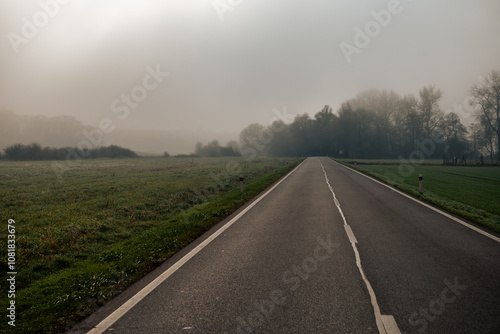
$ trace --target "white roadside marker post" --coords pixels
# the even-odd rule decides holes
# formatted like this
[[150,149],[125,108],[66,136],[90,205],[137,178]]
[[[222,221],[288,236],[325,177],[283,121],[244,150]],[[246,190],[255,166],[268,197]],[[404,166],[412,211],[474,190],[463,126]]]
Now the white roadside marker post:
[[244,186],[243,188],[244,182],[244,178],[242,177],[240,177],[240,190],[242,195],[244,192]]
[[423,178],[422,174],[419,174],[419,193],[422,194],[423,192]]

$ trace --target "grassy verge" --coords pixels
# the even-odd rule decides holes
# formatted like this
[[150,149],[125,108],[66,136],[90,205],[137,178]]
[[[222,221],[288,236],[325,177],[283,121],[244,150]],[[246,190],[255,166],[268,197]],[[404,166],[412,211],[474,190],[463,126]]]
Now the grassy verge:
[[[193,160],[183,162],[178,166],[160,158],[141,161],[104,161],[82,166],[81,170],[72,172],[62,184],[42,178],[44,165],[36,165],[43,171],[32,172],[32,164],[21,171],[10,165],[4,168],[0,182],[9,183],[9,171],[16,180],[15,188],[22,183],[33,191],[16,196],[14,188],[5,198],[8,218],[14,218],[18,226],[19,271],[16,295],[16,331],[20,333],[58,333],[66,330],[122,291],[270,185],[297,165],[297,160],[264,159],[248,162],[242,160],[238,163],[246,180],[244,196],[240,194],[238,177],[226,177],[223,183],[206,181],[224,177],[229,160]],[[31,202],[31,207],[18,206],[20,201]],[[8,329],[4,320],[0,325],[1,332]],[[16,177],[25,172],[27,181]],[[39,194],[44,191],[51,192],[48,197]]]
[[[476,223],[493,231],[500,233],[500,186],[500,168],[496,167],[435,166],[400,164],[388,164],[368,164],[356,165],[348,164],[344,161],[336,160],[352,168],[374,177],[379,180],[437,207]],[[423,175],[424,192],[420,195],[418,185],[418,179],[419,173]]]

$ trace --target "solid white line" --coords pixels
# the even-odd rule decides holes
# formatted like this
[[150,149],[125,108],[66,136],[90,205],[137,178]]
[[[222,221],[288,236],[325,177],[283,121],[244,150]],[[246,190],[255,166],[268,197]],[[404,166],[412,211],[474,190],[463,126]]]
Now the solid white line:
[[443,211],[430,205],[403,192],[380,181],[358,171],[354,169],[350,168],[331,159],[329,159],[333,162],[349,170],[354,172],[375,182],[396,192],[401,195],[410,199],[438,213],[448,218],[485,236],[495,241],[500,242],[500,238],[493,235],[466,222]]
[[194,256],[204,248],[212,241],[226,230],[247,212],[270,193],[288,177],[300,167],[305,160],[299,164],[299,165],[286,175],[271,188],[267,191],[214,233],[165,271],[117,309],[101,322],[88,332],[88,334],[100,334],[105,331],[146,296],[180,268]]
[[369,281],[366,276],[362,267],[361,262],[360,256],[356,244],[357,240],[351,228],[347,223],[346,219],[342,211],[338,200],[332,188],[325,170],[321,161],[319,161],[324,174],[325,179],[329,189],[332,194],[334,202],[344,222],[344,226],[355,255],[356,260],[356,264],[358,268],[367,289],[369,293],[370,299],[374,312],[377,327],[380,334],[387,334],[382,318],[381,312],[379,307],[375,293]]

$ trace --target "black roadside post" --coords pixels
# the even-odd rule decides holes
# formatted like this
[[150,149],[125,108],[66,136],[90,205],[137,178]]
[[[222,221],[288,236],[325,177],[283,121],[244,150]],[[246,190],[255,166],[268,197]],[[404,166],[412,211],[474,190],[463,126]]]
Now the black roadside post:
[[244,178],[242,177],[240,177],[240,190],[242,195],[244,192],[244,188],[243,186],[244,182]]
[[423,178],[422,174],[419,174],[419,191],[421,195],[423,192]]

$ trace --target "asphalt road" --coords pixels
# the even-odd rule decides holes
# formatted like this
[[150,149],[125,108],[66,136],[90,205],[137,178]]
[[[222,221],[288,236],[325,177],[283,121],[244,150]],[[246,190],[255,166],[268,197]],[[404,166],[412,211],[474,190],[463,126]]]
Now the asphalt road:
[[[164,281],[146,295],[139,293],[135,298],[137,303],[126,312],[113,310],[138,291],[138,287],[127,292],[77,328],[85,331],[101,323],[93,332],[137,333],[385,333],[466,333],[500,333],[500,243],[428,208],[327,158],[309,158],[263,198],[236,213],[154,273],[155,278],[165,270],[170,270]],[[102,322],[110,313],[114,322]]]

